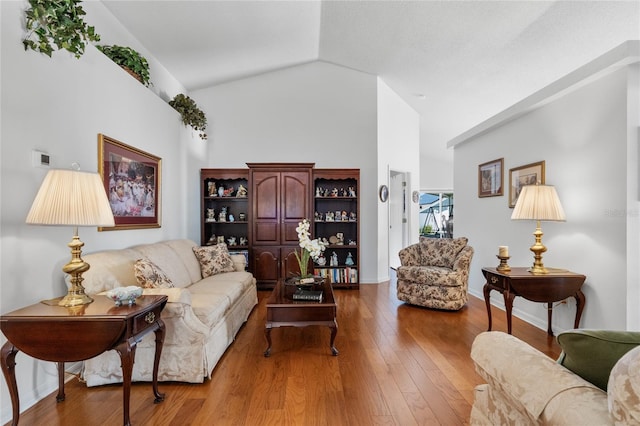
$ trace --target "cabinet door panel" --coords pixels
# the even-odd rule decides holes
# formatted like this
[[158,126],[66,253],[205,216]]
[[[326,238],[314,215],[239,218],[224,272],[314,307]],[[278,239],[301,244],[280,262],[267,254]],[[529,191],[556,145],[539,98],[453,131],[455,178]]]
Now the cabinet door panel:
[[253,194],[254,200],[253,204],[255,209],[254,214],[254,220],[271,220],[278,221],[279,217],[278,206],[279,201],[278,180],[278,176],[267,172],[254,172],[253,177]]
[[272,244],[278,242],[278,223],[266,223],[254,223],[254,244]]
[[304,218],[311,220],[309,207],[310,201],[310,174],[307,172],[283,172],[281,187],[282,188],[281,197],[282,202],[281,207],[281,242],[285,244],[294,244],[298,243],[298,237],[295,229]]
[[300,275],[300,270],[296,256],[295,251],[299,247],[282,247],[281,251],[281,255],[283,259],[283,266],[282,264],[283,271],[283,275],[284,279]]
[[279,263],[280,247],[261,247],[253,249],[253,257],[254,263],[253,274],[258,281],[268,283],[274,283],[278,280],[280,273]]

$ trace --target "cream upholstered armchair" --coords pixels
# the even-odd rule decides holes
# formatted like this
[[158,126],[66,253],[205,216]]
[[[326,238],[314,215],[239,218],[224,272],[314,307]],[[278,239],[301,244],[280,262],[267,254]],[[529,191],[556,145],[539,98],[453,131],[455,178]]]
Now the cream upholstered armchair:
[[474,251],[472,247],[468,245],[466,237],[437,239],[421,237],[419,242],[400,250],[399,254],[401,265],[397,270],[397,296],[399,300],[415,305],[446,310],[459,310],[468,302],[468,282],[470,265]]

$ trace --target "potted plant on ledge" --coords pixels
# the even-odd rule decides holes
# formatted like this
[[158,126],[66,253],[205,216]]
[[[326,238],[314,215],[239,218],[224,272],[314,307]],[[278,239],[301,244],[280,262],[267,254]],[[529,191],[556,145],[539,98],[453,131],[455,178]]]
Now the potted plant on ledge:
[[146,59],[138,52],[132,48],[115,45],[98,45],[97,48],[108,57],[144,85],[149,87],[150,81],[149,65]]
[[168,104],[180,113],[183,123],[190,126],[195,130],[199,132],[199,135],[202,140],[206,140],[207,136],[205,132],[207,125],[207,120],[205,114],[197,105],[193,99],[183,94],[177,94]]

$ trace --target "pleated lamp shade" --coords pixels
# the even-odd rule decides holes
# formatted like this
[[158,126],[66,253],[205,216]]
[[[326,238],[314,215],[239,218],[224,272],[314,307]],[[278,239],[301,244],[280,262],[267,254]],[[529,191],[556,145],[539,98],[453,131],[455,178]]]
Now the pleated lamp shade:
[[115,226],[113,214],[101,178],[99,174],[74,170],[55,169],[48,172],[36,196],[26,219],[27,224],[81,226],[90,226],[111,227]]
[[523,187],[517,201],[511,217],[512,220],[528,220],[551,221],[566,221],[566,216],[554,186],[544,185],[529,185]]

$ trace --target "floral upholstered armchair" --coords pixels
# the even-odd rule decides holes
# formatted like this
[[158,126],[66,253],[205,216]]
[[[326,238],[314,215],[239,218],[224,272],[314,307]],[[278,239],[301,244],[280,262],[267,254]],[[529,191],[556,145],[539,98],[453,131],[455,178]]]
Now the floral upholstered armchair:
[[472,247],[467,244],[467,237],[437,239],[421,237],[419,242],[400,250],[399,254],[401,265],[397,270],[397,296],[399,300],[415,305],[438,309],[451,310],[460,310],[468,301],[468,282],[470,265],[474,251]]

